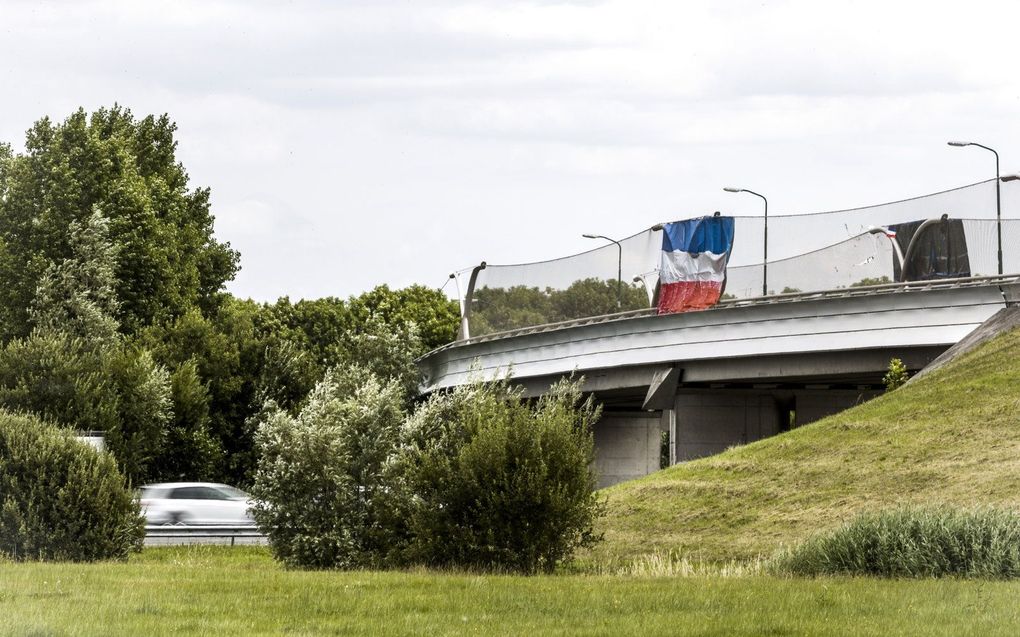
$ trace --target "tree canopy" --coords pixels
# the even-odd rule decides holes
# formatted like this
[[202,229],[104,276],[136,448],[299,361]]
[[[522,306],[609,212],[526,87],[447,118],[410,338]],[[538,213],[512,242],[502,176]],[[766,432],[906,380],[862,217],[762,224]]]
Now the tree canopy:
[[472,336],[544,324],[647,308],[649,304],[646,292],[640,286],[626,283],[619,287],[618,303],[618,281],[587,278],[574,281],[568,288],[560,290],[548,287],[543,289],[521,285],[507,288],[483,287],[475,291],[470,322]]
[[312,390],[334,368],[356,366],[399,388],[401,405],[410,406],[420,378],[413,358],[453,340],[460,319],[457,304],[437,290],[415,285],[400,290],[381,285],[358,296],[264,303],[235,298],[223,289],[239,269],[239,253],[214,238],[209,189],[193,187],[176,154],[175,125],[166,115],[138,117],[118,105],[87,113],[81,108],[59,123],[43,117],[26,133],[25,152],[15,153],[10,145],[0,143],[0,274],[6,284],[0,288],[0,407],[32,413],[68,429],[104,431],[121,468],[135,483],[155,479],[218,479],[245,486],[251,480],[256,460],[254,425],[269,409],[297,416],[303,409]]
[[125,333],[179,316],[194,306],[207,310],[214,305],[225,283],[233,278],[238,268],[239,253],[214,238],[208,188],[191,188],[186,170],[176,158],[175,124],[165,115],[135,118],[130,110],[117,105],[88,114],[81,108],[59,124],[44,116],[27,131],[24,153],[14,154],[8,146],[0,150],[0,274],[6,284],[0,289],[0,327],[4,340],[29,333],[31,326],[28,310],[40,282],[52,267],[73,254],[72,229],[98,214],[107,219],[109,236],[116,253],[113,273],[116,279],[117,317]]

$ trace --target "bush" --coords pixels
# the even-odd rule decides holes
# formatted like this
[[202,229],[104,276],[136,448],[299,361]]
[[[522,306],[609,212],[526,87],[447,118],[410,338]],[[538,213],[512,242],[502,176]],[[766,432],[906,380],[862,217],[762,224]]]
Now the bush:
[[166,426],[171,417],[170,380],[165,370],[154,363],[148,352],[125,343],[94,340],[59,332],[36,330],[29,337],[12,341],[0,350],[0,407],[10,411],[32,413],[47,421],[70,429],[105,432],[109,449],[116,457],[123,472],[134,482],[143,482],[151,476],[153,458],[163,448]]
[[384,382],[359,367],[331,371],[314,389],[296,418],[279,408],[267,408],[256,434],[256,443],[261,455],[251,493],[256,500],[253,510],[257,522],[269,538],[274,555],[288,566],[315,568],[355,568],[379,565],[395,542],[391,535],[389,490],[384,483],[384,467],[395,446],[402,417],[402,389],[397,381]]
[[904,363],[899,358],[893,358],[890,361],[887,373],[883,376],[883,382],[886,386],[887,391],[891,391],[900,387],[906,383],[909,377],[907,369]]
[[402,473],[403,502],[408,508],[409,544],[405,557],[409,562],[453,567],[524,572],[549,571],[579,548],[590,546],[600,539],[594,532],[594,523],[605,507],[595,493],[596,477],[591,467],[595,455],[591,427],[600,414],[590,399],[581,403],[578,383],[560,382],[533,406],[505,383],[466,385],[446,394],[433,395],[406,424],[402,433],[403,452],[397,465]]
[[16,560],[60,560],[87,561],[126,557],[130,551],[140,550],[144,536],[144,522],[137,503],[111,455],[98,452],[69,433],[28,416],[0,412],[0,553]]
[[861,575],[920,578],[955,576],[1010,579],[1020,576],[1020,515],[1011,511],[991,509],[957,510],[946,508],[901,508],[882,512],[862,514],[842,528],[810,540],[778,559],[778,568],[799,575]]

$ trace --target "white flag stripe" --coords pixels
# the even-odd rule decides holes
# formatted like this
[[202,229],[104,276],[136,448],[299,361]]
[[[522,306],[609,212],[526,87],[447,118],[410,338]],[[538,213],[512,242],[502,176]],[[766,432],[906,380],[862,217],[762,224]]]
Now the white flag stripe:
[[695,254],[682,251],[667,252],[663,250],[660,274],[660,279],[663,284],[683,282],[706,281],[722,282],[725,277],[725,269],[728,255],[706,252]]

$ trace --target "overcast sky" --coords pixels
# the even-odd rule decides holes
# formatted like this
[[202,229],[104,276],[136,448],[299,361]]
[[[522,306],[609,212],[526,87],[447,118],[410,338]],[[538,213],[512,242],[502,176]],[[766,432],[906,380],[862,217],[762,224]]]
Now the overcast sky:
[[242,270],[230,290],[261,300],[353,295],[381,283],[442,285],[449,271],[478,262],[509,263],[556,257],[592,247],[582,232],[627,236],[655,223],[720,210],[733,214],[759,214],[760,200],[721,192],[726,184],[766,192],[774,214],[847,208],[918,195],[991,177],[994,158],[980,149],[947,147],[949,138],[979,141],[1000,150],[1004,173],[1020,171],[1020,2],[861,2],[384,2],[11,2],[0,0],[0,139],[21,147],[26,129],[43,114],[61,120],[75,109],[122,103],[139,115],[166,112],[179,124],[179,155],[195,186],[211,187],[217,236],[242,251]]

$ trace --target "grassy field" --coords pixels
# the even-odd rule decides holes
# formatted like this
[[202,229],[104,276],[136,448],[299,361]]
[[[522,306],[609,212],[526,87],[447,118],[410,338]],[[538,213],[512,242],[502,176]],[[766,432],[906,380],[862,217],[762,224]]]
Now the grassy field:
[[772,438],[733,449],[713,457],[680,465],[607,490],[609,513],[603,524],[607,541],[588,558],[597,563],[624,563],[638,556],[673,551],[706,560],[739,560],[771,555],[779,546],[792,544],[817,531],[839,525],[855,512],[903,503],[949,503],[966,506],[989,504],[1020,508],[1020,334],[1020,329],[999,337],[923,379],[841,414]]
[[175,634],[218,635],[406,634],[423,635],[811,635],[842,634],[1011,635],[1020,631],[1020,583],[947,580],[907,581],[848,579],[799,580],[756,576],[637,577],[584,575],[525,577],[422,573],[354,573],[286,571],[273,562],[264,549],[215,547],[149,549],[126,564],[0,564],[0,635],[152,635]]
[[800,579],[769,576],[759,566],[779,548],[839,524],[858,511],[905,503],[1020,506],[1020,334],[1019,330],[992,341],[928,377],[847,412],[782,435],[608,489],[609,514],[603,523],[607,541],[573,568],[576,574],[524,577],[424,572],[304,572],[283,570],[264,548],[197,547],[148,549],[126,563],[82,564],[0,564],[0,635],[285,634],[556,635],[845,635],[1010,635],[1020,633],[1020,582],[944,580]]

